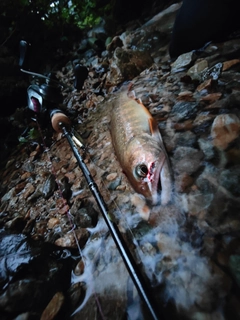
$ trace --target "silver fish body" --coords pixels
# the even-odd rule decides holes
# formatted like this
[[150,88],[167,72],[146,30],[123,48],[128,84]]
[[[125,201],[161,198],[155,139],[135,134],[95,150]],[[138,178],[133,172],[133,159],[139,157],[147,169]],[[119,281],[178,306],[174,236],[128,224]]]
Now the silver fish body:
[[118,160],[122,168],[134,190],[144,196],[154,204],[159,203],[159,195],[161,192],[161,204],[165,204],[169,202],[171,195],[172,182],[171,179],[171,172],[169,162],[157,124],[145,106],[133,99],[129,98],[126,92],[122,92],[113,104],[113,108],[111,116],[111,134],[114,147]]

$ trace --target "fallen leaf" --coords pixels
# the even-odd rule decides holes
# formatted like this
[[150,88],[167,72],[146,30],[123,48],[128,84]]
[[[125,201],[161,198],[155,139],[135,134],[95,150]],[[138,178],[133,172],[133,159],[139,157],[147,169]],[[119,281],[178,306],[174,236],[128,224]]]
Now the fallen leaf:
[[199,91],[199,92],[205,89],[209,89],[212,85],[213,80],[211,79],[207,79],[209,80],[206,80],[197,87],[197,91]]
[[222,93],[218,93],[220,92],[216,93],[212,93],[205,96],[200,99],[202,101],[207,101],[211,103],[212,103],[220,99],[222,95]]
[[223,63],[223,66],[222,71],[225,71],[229,69],[236,64],[240,63],[240,59],[234,59],[226,61]]

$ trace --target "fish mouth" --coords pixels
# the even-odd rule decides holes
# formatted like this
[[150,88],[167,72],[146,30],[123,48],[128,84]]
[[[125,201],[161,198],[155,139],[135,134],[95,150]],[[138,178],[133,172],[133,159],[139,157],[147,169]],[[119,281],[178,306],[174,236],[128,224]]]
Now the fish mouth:
[[172,174],[170,166],[168,161],[167,158],[164,158],[163,161],[155,163],[151,163],[149,167],[149,175],[147,181],[148,186],[151,193],[151,195],[150,200],[153,205],[161,204],[162,205],[166,205],[171,201],[173,184],[172,186]]
[[148,187],[151,193],[151,201],[153,205],[158,204],[160,201],[160,196],[162,191],[162,187],[161,172],[162,171],[165,160],[160,163],[152,162],[149,167],[148,172],[148,177],[147,181]]

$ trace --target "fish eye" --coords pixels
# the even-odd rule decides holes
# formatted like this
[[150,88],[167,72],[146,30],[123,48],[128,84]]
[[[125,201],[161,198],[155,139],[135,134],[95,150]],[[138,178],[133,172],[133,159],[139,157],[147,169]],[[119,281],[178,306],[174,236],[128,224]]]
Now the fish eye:
[[141,164],[136,167],[136,172],[137,176],[141,178],[145,178],[146,177],[148,173],[148,169],[146,165],[145,164]]

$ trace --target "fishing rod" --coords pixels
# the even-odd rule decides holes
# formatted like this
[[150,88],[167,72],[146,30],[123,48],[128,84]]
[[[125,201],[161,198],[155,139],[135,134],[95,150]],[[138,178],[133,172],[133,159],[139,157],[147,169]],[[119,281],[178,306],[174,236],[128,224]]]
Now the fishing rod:
[[[55,110],[50,115],[53,129],[58,132],[62,132],[64,137],[66,138],[70,146],[80,168],[87,182],[88,186],[94,197],[116,245],[128,271],[133,281],[140,296],[144,302],[149,311],[149,312],[154,320],[159,320],[160,318],[159,311],[153,301],[153,297],[151,295],[151,291],[140,272],[138,267],[119,230],[116,224],[110,218],[108,213],[106,204],[103,198],[100,193],[97,185],[94,180],[79,151],[78,150],[77,145],[84,149],[84,145],[76,137],[72,132],[70,125],[70,121],[68,117],[63,113],[59,110]],[[161,314],[161,320],[163,317]]]
[[[38,114],[44,114],[48,113],[50,116],[52,126],[55,131],[62,133],[67,140],[70,146],[80,168],[87,182],[88,186],[94,197],[119,252],[132,279],[140,296],[145,304],[148,310],[151,315],[152,319],[156,320],[163,319],[163,317],[155,303],[151,293],[151,289],[145,281],[140,271],[115,222],[111,220],[108,213],[106,204],[98,189],[98,187],[90,173],[77,147],[77,146],[84,150],[84,145],[79,137],[77,137],[71,125],[71,120],[57,107],[63,100],[60,87],[65,87],[62,85],[51,76],[46,76],[33,72],[31,72],[21,68],[22,73],[23,72],[28,74],[35,78],[35,83],[31,84],[27,89],[28,99],[28,108]],[[84,66],[77,65],[74,70],[75,77],[74,86],[77,90],[82,87],[83,81],[87,74]],[[20,67],[24,65],[28,44],[24,41],[20,41],[20,59],[19,63]]]

